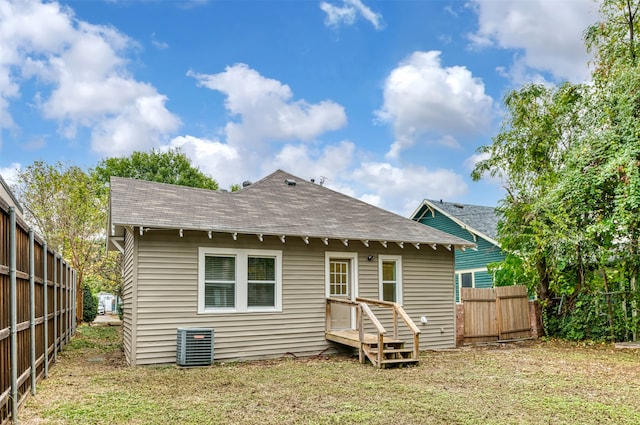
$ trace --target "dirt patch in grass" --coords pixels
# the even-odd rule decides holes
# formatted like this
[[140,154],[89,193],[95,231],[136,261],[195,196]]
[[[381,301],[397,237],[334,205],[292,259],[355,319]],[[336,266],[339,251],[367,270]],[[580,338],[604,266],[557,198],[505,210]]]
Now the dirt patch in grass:
[[60,356],[48,379],[40,383],[37,396],[31,398],[19,414],[22,424],[308,424],[576,424],[637,424],[640,417],[640,350],[617,350],[611,345],[570,343],[559,341],[543,341],[421,353],[419,367],[383,370],[359,364],[356,358],[340,356],[309,359],[282,359],[258,362],[214,364],[210,367],[185,369],[172,366],[128,368],[124,362],[117,328],[80,327],[72,342]]

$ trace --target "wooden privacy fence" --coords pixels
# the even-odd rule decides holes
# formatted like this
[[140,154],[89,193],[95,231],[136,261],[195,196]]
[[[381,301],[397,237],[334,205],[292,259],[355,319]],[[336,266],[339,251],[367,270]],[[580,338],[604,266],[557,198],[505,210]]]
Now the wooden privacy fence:
[[530,338],[532,329],[530,320],[528,294],[526,286],[519,285],[491,288],[462,288],[461,297],[464,310],[464,343],[471,343],[499,341]]
[[68,341],[75,330],[76,273],[61,257],[47,248],[47,244],[34,234],[16,213],[15,207],[9,205],[0,196],[0,424],[18,423],[18,410],[29,394],[35,395],[37,381],[47,377],[49,366],[57,360],[57,354]]

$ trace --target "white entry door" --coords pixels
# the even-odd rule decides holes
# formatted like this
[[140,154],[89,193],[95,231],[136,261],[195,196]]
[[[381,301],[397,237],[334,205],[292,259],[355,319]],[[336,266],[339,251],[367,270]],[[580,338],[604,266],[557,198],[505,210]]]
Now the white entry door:
[[[327,292],[329,297],[351,300],[355,300],[356,294],[355,275],[355,267],[356,256],[342,256],[329,256],[327,262]],[[352,329],[354,328],[355,313],[353,308],[344,305],[336,304],[332,304],[331,309],[331,326],[332,330]]]

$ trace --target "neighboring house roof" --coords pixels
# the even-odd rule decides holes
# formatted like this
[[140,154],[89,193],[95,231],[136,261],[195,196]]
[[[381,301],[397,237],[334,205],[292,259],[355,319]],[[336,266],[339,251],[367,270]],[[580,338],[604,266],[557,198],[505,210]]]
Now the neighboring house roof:
[[412,220],[419,221],[427,214],[433,214],[437,211],[449,218],[474,235],[479,236],[499,247],[497,240],[497,229],[499,217],[494,207],[481,206],[432,200],[425,199],[411,217]]
[[176,229],[219,232],[278,236],[284,241],[285,237],[320,238],[326,243],[328,239],[340,239],[346,244],[350,240],[359,240],[366,244],[375,241],[386,243],[439,245],[462,248],[475,246],[470,242],[416,222],[279,170],[237,192],[214,191],[124,178],[112,177],[110,187],[109,235],[113,237],[123,237],[125,226],[159,229]]
[[8,197],[10,199],[6,200],[11,206],[15,206],[19,213],[22,214],[23,210],[21,205],[4,179],[0,176],[0,196]]

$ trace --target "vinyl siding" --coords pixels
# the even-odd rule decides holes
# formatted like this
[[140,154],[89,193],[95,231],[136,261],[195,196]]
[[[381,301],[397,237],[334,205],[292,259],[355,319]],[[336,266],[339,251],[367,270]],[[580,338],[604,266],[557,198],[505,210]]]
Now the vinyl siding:
[[134,327],[135,319],[135,274],[136,267],[135,256],[136,256],[135,237],[131,232],[125,230],[125,238],[123,262],[123,347],[126,360],[130,365],[135,365],[135,356],[133,355],[135,350],[135,331]]
[[[325,340],[325,252],[358,252],[359,295],[378,299],[378,269],[377,254],[402,255],[404,306],[407,312],[419,326],[421,315],[429,316],[429,325],[422,326],[421,349],[455,347],[455,331],[453,271],[453,253],[440,247],[435,251],[430,248],[415,249],[412,245],[402,249],[391,243],[387,249],[372,245],[367,249],[361,242],[353,241],[346,247],[338,241],[330,241],[328,246],[313,238],[307,246],[301,239],[288,238],[284,244],[278,238],[265,236],[264,242],[259,242],[256,236],[240,235],[236,242],[227,234],[215,234],[211,241],[204,233],[188,232],[180,239],[177,231],[151,231],[137,238],[137,319],[135,325],[135,364],[174,363],[176,354],[176,329],[182,327],[214,327],[215,360],[240,360],[283,356],[286,352],[301,355],[316,354],[336,346]],[[198,247],[282,250],[282,312],[255,313],[197,314],[198,278]],[[412,337],[405,331],[402,335],[409,344]],[[376,261],[366,261],[369,254],[376,256]],[[385,325],[390,333],[392,329],[390,325]]]
[[[433,217],[430,212],[422,218],[420,222],[453,235],[477,244],[477,250],[468,249],[464,251],[456,251],[455,256],[455,268],[456,272],[478,269],[485,269],[485,271],[474,271],[474,285],[478,288],[488,288],[493,287],[493,276],[486,271],[487,264],[504,261],[505,256],[499,247],[479,236],[475,239],[471,233],[463,228],[448,217],[437,211]],[[456,275],[455,280],[455,299],[459,302],[459,283]]]

